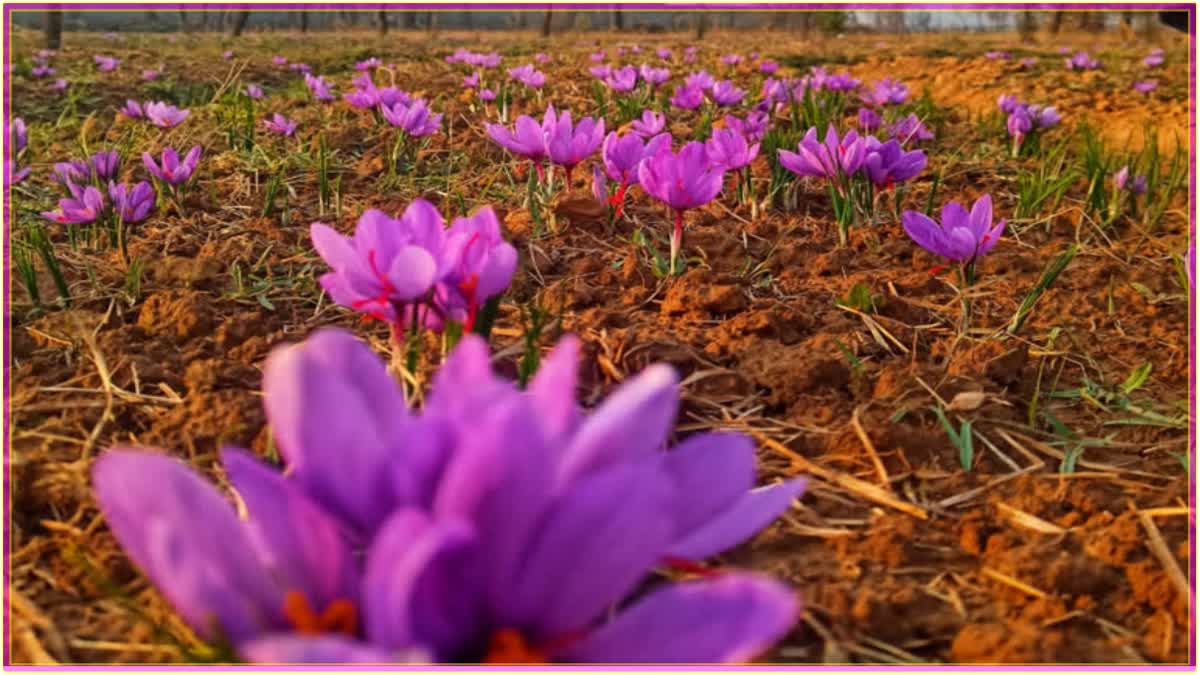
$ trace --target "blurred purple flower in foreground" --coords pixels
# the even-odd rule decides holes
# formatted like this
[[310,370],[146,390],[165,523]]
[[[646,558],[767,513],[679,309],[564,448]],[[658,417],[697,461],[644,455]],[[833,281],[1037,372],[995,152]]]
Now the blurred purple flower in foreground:
[[276,347],[265,362],[262,388],[265,412],[288,471],[282,474],[238,448],[222,450],[221,463],[248,516],[242,519],[229,499],[180,460],[134,449],[112,448],[93,467],[93,482],[102,513],[126,551],[202,638],[226,637],[242,658],[273,663],[428,661],[502,663],[748,662],[791,629],[800,611],[795,591],[761,574],[731,571],[694,581],[664,583],[624,603],[675,551],[705,550],[750,536],[777,516],[804,487],[800,480],[752,492],[755,444],[742,434],[700,433],[663,452],[679,406],[678,378],[669,367],[655,364],[621,386],[591,414],[584,417],[575,401],[579,341],[568,336],[553,350],[525,391],[492,374],[486,344],[477,336],[465,336],[440,368],[421,413],[408,410],[402,392],[375,353],[344,330],[322,328],[301,345]]

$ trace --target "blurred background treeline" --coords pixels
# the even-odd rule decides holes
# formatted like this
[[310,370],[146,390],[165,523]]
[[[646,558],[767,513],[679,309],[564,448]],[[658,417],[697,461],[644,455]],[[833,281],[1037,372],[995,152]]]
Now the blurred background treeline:
[[988,32],[1013,31],[1030,36],[1039,32],[1119,30],[1150,37],[1165,24],[1178,24],[1181,14],[1186,31],[1186,14],[1153,11],[1036,10],[974,11],[969,10],[909,11],[840,10],[632,11],[609,7],[592,10],[415,11],[407,10],[351,10],[335,4],[313,5],[309,10],[284,11],[227,9],[219,5],[194,5],[189,10],[36,11],[14,10],[12,16],[16,26],[46,30],[48,42],[54,46],[61,31],[138,32],[223,32],[235,37],[244,32],[295,31],[373,30],[383,33],[406,30],[449,31],[529,30],[546,35],[566,31],[615,31],[653,33],[693,32],[698,38],[710,31],[773,30],[802,34],[889,33],[948,31]]

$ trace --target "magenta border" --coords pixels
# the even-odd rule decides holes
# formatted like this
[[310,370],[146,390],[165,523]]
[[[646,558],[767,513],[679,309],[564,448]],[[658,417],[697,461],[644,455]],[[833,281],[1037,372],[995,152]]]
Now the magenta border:
[[[1196,236],[1196,3],[1143,4],[1139,3],[1021,3],[973,2],[945,4],[881,2],[833,2],[794,4],[735,4],[719,3],[673,4],[641,2],[603,4],[495,2],[440,4],[416,2],[390,3],[331,3],[295,2],[272,4],[249,2],[221,2],[202,5],[175,3],[68,2],[56,3],[3,4],[3,18],[6,49],[3,55],[4,106],[3,119],[7,130],[11,109],[8,36],[12,12],[52,9],[73,10],[143,10],[147,8],[198,11],[245,9],[280,11],[303,9],[376,10],[382,9],[471,10],[524,10],[569,9],[603,11],[618,7],[628,10],[666,11],[723,10],[753,11],[798,9],[909,10],[1108,10],[1169,10],[1189,12],[1189,213],[1192,242]],[[626,666],[561,665],[518,667],[458,666],[454,665],[300,666],[213,665],[207,666],[147,665],[87,665],[35,666],[9,665],[11,630],[9,547],[3,552],[3,667],[9,671],[283,671],[478,671],[649,671],[677,672],[834,670],[839,671],[1008,671],[1130,671],[1135,665],[1066,665],[976,666],[948,665],[908,666],[846,664],[812,665],[806,664]],[[1189,583],[1190,591],[1189,664],[1141,667],[1166,672],[1195,672],[1197,661],[1196,627],[1197,623],[1195,566],[1197,549],[1195,526],[1197,413],[1196,312],[1198,295],[1193,287],[1189,293],[1189,508]],[[5,494],[3,533],[6,544],[10,541],[10,403],[11,381],[10,246],[4,246],[3,267],[5,278],[3,340],[3,482]],[[11,213],[11,177],[7,161],[3,168],[3,237],[8,242]],[[9,140],[6,133],[2,143],[6,152]]]

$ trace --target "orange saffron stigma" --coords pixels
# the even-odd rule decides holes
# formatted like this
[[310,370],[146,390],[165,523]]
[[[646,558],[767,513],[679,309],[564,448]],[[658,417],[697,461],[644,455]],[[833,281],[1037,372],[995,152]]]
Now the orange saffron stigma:
[[494,664],[546,664],[550,662],[544,654],[529,644],[521,633],[514,629],[504,629],[494,632],[490,638],[487,652],[483,659],[483,663]]
[[329,603],[318,616],[313,609],[305,595],[296,589],[286,592],[283,612],[284,616],[300,635],[312,636],[330,633],[338,633],[351,637],[357,635],[357,610],[352,602],[344,598],[337,599]]

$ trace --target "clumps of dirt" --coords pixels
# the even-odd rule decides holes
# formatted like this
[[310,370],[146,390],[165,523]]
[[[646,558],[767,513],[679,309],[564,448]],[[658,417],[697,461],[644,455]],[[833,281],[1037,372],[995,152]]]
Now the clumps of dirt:
[[974,379],[985,378],[1002,387],[1012,386],[1023,380],[1024,372],[1028,359],[1028,351],[1025,346],[997,341],[982,341],[956,352],[948,365],[947,371],[949,375],[961,376]]
[[212,328],[214,309],[208,296],[198,291],[179,290],[157,292],[146,297],[139,313],[137,325],[149,334],[186,340],[206,334]]
[[197,448],[213,448],[228,444],[243,446],[250,444],[265,422],[261,397],[246,389],[212,389],[204,382],[193,382],[203,388],[189,393],[183,403],[170,408],[155,420],[141,439],[148,446],[169,448],[182,442],[183,448],[176,447],[176,451],[187,451],[188,455],[195,454]]
[[846,361],[831,336],[822,334],[810,337],[792,345],[765,343],[755,350],[741,354],[739,368],[753,381],[765,390],[764,399],[770,405],[787,407],[803,399],[805,394],[820,393],[843,393],[850,381],[851,373]]
[[747,307],[749,303],[748,297],[742,287],[734,279],[719,276],[708,270],[698,268],[690,270],[675,281],[668,289],[659,311],[664,316],[668,316],[701,312],[717,315],[725,315],[737,312]]

